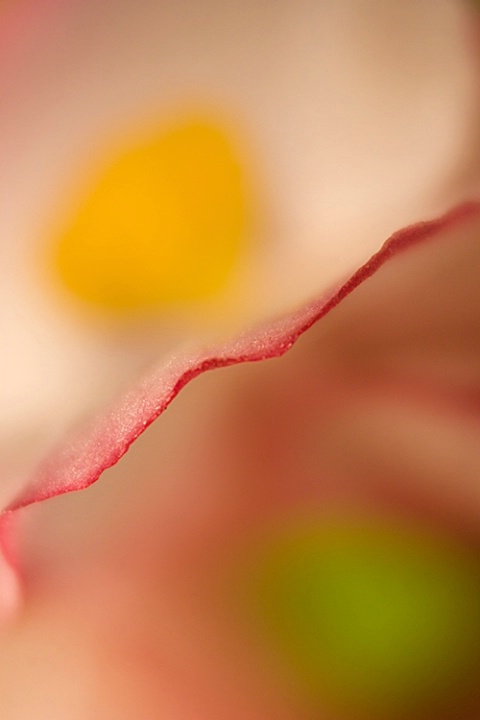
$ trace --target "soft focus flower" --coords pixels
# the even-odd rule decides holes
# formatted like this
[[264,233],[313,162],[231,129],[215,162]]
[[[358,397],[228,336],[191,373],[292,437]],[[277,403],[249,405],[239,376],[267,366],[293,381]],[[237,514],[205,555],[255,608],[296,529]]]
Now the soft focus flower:
[[[26,38],[24,31],[32,6],[26,3],[11,40],[2,118],[4,273],[7,348],[4,373],[6,399],[2,417],[5,465],[4,505],[10,509],[91,484],[113,464],[191,378],[207,369],[281,355],[313,324],[299,345],[275,363],[238,367],[203,376],[181,394],[164,417],[140,440],[102,483],[84,494],[4,517],[28,521],[19,545],[26,606],[5,633],[0,648],[1,717],[287,718],[312,716],[294,683],[286,683],[225,592],[240,547],[264,525],[290,515],[320,515],[341,509],[408,515],[433,524],[474,528],[477,473],[478,315],[476,301],[479,209],[472,205],[438,223],[400,234],[344,285],[343,281],[378,249],[386,237],[404,224],[441,214],[465,195],[472,181],[467,153],[476,101],[475,62],[470,44],[468,12],[460,3],[417,3],[414,9],[397,3],[56,3],[42,9],[42,23]],[[237,251],[229,260],[227,285],[205,303],[180,309],[163,304],[154,319],[112,321],[77,312],[72,301],[59,302],[64,290],[37,269],[64,195],[70,197],[102,155],[130,171],[142,135],[172,149],[166,138],[179,118],[207,118],[207,128],[219,128],[246,179],[250,208],[247,240],[236,265]],[[98,227],[97,198],[112,193],[104,174],[65,232],[75,253],[83,250],[80,226]],[[231,153],[219,152],[222,179]],[[208,201],[222,184],[205,183]],[[193,334],[197,339],[188,350],[176,348]],[[109,273],[108,246],[98,265]],[[210,272],[215,250],[199,274]],[[176,214],[172,222],[172,237],[179,238]],[[141,217],[142,240],[149,218]],[[207,214],[208,223],[217,223],[218,214]],[[71,175],[81,165],[82,181]]]

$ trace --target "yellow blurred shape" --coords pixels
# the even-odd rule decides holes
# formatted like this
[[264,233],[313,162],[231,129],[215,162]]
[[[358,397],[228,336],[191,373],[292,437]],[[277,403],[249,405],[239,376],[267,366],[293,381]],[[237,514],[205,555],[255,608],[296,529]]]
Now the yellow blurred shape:
[[234,148],[227,134],[221,127],[200,117],[188,117],[169,128],[163,128],[148,138],[123,148],[96,176],[96,181],[82,197],[55,242],[54,264],[61,282],[78,298],[113,314],[127,315],[144,313],[212,298],[227,285],[241,252],[247,225],[247,201],[242,170]]

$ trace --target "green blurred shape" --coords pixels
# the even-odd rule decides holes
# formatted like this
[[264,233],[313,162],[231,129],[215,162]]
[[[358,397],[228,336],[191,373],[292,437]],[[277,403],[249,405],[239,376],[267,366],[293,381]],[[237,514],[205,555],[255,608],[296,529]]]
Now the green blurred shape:
[[472,701],[480,667],[480,569],[473,549],[409,527],[366,521],[355,523],[345,521],[291,528],[270,537],[255,573],[256,601],[269,635],[295,672],[300,682],[319,704],[326,702],[350,718],[370,718],[459,716],[457,710]]

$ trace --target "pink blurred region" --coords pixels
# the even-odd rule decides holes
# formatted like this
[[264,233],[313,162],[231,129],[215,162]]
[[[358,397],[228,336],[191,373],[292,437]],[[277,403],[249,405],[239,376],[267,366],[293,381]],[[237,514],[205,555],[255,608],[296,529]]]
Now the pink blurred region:
[[[122,718],[168,716],[180,720],[308,718],[288,685],[281,689],[268,669],[267,651],[234,623],[215,593],[228,575],[238,546],[264,523],[295,513],[313,514],[341,510],[404,514],[475,538],[478,520],[479,424],[478,210],[472,209],[412,232],[435,240],[397,256],[351,295],[347,294],[382,263],[370,265],[329,298],[211,355],[184,359],[158,371],[78,439],[62,448],[17,505],[88,485],[121,455],[185,384],[204,369],[280,355],[327,309],[333,309],[285,358],[271,363],[233,368],[204,376],[183,392],[169,412],[90,493],[52,501],[31,511],[31,526],[23,541],[25,579],[28,589],[26,611],[18,625],[6,630],[0,649],[0,714],[9,720],[37,716],[40,708],[47,718]],[[21,33],[4,31],[15,59],[21,59]],[[19,28],[18,19],[34,17],[9,7],[12,28]],[[382,261],[390,257],[394,244],[381,251]],[[5,588],[13,579],[6,563]],[[73,467],[84,473],[80,479],[75,473],[64,480]]]
[[0,78],[2,91],[11,85],[15,86],[16,78],[16,70],[28,61],[30,52],[34,51],[42,40],[43,33],[49,30],[55,22],[55,15],[68,4],[68,0],[6,0],[0,9]]
[[[204,374],[182,391],[165,416],[131,447],[131,451],[88,492],[49,501],[29,510],[23,552],[28,605],[18,628],[6,632],[0,652],[0,706],[8,720],[15,717],[16,708],[46,707],[51,717],[69,717],[76,702],[77,717],[131,718],[135,708],[152,719],[167,709],[174,718],[279,718],[309,720],[319,714],[305,706],[281,663],[255,634],[231,597],[238,557],[257,534],[296,517],[315,519],[341,514],[405,518],[446,536],[450,534],[478,547],[479,404],[480,315],[477,304],[480,220],[474,207],[436,225],[430,242],[420,242],[396,254],[307,332],[283,358]],[[34,655],[35,663],[25,670],[25,651]],[[20,689],[29,685],[28,702]]]

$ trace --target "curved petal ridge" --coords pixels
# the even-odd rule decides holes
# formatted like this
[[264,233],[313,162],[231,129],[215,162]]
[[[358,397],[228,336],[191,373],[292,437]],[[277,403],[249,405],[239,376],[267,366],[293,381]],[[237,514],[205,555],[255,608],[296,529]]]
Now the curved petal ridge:
[[432,240],[454,226],[474,220],[480,216],[480,203],[470,202],[457,207],[438,219],[419,223],[408,227],[392,235],[374,255],[345,281],[330,291],[291,314],[266,323],[216,348],[200,349],[170,357],[144,378],[105,412],[67,440],[40,465],[30,482],[5,509],[6,513],[58,495],[87,488],[99,478],[103,471],[117,463],[133,443],[167,408],[180,391],[192,380],[206,371],[246,362],[255,362],[280,357],[294,345],[298,338],[323,317],[395,255],[419,243]]

